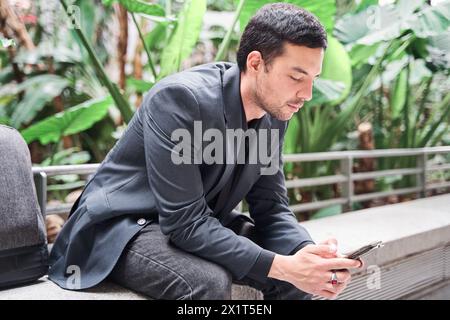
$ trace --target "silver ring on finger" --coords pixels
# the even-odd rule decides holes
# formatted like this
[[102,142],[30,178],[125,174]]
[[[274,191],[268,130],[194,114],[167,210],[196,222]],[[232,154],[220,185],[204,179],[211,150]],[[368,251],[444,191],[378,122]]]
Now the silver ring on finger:
[[338,279],[337,275],[335,271],[332,271],[332,272],[331,276],[330,281],[332,285],[337,285],[338,283]]

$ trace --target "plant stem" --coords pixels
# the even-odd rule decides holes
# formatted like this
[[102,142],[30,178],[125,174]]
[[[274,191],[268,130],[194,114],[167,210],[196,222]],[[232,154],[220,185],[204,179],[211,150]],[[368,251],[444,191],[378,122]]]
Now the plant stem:
[[409,115],[410,93],[410,79],[411,73],[410,71],[411,57],[408,57],[408,63],[406,71],[407,76],[406,77],[406,84],[407,82],[406,90],[405,103],[403,113],[405,125],[405,131],[404,138],[402,146],[407,149],[409,142],[410,126]]
[[395,40],[395,39],[390,41],[390,42],[384,51],[381,57],[377,60],[376,64],[372,66],[364,81],[353,97],[352,96],[342,112],[340,117],[334,122],[330,128],[339,128],[344,126],[347,121],[348,117],[356,113],[359,109],[366,94],[367,90],[372,83],[380,69],[383,62],[388,52]]
[[[438,110],[439,110],[443,109],[441,117],[435,122],[433,124],[424,137],[422,138],[418,147],[425,147],[439,126],[440,125],[444,122],[448,122],[449,121],[445,119],[448,118],[450,114],[450,93],[447,93],[447,94],[441,102],[433,109]],[[429,121],[432,121],[430,120],[434,117],[430,117]],[[427,124],[429,123],[427,120]]]
[[[384,69],[382,63],[379,70],[380,74],[379,76],[380,78],[380,85],[378,106],[378,110],[377,119],[378,123],[374,126],[376,131],[374,134],[375,138],[375,148],[382,148],[384,145],[384,137],[382,132],[383,130],[383,97],[384,93],[383,80],[383,75]],[[378,159],[381,167],[385,166],[384,165],[384,158],[379,158],[381,159]]]
[[[82,43],[84,47],[87,51],[91,59],[95,69],[98,77],[105,87],[106,86],[112,97],[115,103],[122,115],[124,121],[128,123],[131,119],[133,115],[133,111],[128,103],[122,95],[116,85],[111,82],[93,49],[81,28],[75,28],[75,31]],[[64,0],[59,0],[64,8],[64,9],[67,14],[67,5]]]
[[165,2],[165,6],[166,16],[172,15],[171,14],[172,9],[171,0],[166,0]]
[[238,20],[242,10],[245,3],[245,0],[240,0],[238,4],[232,24],[228,30],[222,42],[219,47],[218,52],[216,56],[215,61],[219,61],[223,60],[228,49],[235,26]]
[[[169,19],[172,13],[172,5],[171,1],[173,0],[165,0],[165,17]],[[169,41],[170,35],[167,31],[166,34],[165,38],[166,44]],[[156,78],[155,79],[156,81]]]
[[142,32],[136,19],[134,13],[131,13],[132,18],[137,29],[145,51],[147,55],[149,65],[153,76],[156,81],[157,76],[151,56],[150,52],[145,42]]
[[[425,107],[425,104],[428,96],[430,92],[431,85],[433,80],[433,74],[428,80],[421,100],[417,114],[414,122],[413,125],[418,126],[421,114],[422,114]],[[415,147],[416,143],[417,131],[416,130],[414,135],[413,133],[412,140],[412,147]],[[418,127],[415,129],[419,129]]]

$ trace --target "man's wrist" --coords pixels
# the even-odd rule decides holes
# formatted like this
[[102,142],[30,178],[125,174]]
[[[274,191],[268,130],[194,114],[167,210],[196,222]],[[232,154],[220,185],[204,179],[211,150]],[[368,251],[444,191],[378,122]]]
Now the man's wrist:
[[286,272],[287,268],[286,267],[288,263],[289,256],[287,256],[276,254],[274,258],[270,269],[268,275],[269,278],[274,278],[280,280],[286,280],[287,275]]
[[315,244],[315,242],[311,240],[306,240],[304,241],[300,244],[293,250],[291,251],[289,255],[293,255],[302,249],[306,246],[310,244],[316,245]]

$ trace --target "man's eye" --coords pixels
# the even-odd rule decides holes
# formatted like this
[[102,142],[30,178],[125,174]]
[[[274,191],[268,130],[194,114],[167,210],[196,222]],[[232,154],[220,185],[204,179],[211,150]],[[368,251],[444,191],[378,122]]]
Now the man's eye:
[[291,79],[295,81],[301,81],[302,79],[301,78],[297,78],[290,76]]

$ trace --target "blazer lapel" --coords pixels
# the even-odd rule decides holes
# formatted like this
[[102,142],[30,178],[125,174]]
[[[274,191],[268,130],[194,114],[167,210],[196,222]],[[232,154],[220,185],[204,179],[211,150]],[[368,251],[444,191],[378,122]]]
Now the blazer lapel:
[[[225,206],[221,210],[220,214],[232,211],[247,193],[251,189],[252,185],[256,182],[260,175],[260,170],[262,167],[262,165],[258,160],[256,164],[248,164],[244,165],[241,171],[236,184],[229,194],[229,200]],[[271,118],[267,113],[260,121],[255,129],[257,132],[262,129],[270,130],[271,126]],[[257,153],[257,147],[252,151]],[[252,152],[250,147],[248,152]],[[270,142],[270,136],[268,140]]]
[[[223,109],[225,124],[225,129],[230,129],[234,130],[238,128],[242,128],[242,114],[244,111],[240,91],[240,71],[237,65],[232,65],[229,69],[225,70],[223,75],[222,84]],[[231,175],[235,166],[236,157],[233,155],[235,154],[231,144],[228,140],[225,131],[224,134],[224,154],[225,168],[218,182],[212,190],[206,195],[206,198],[209,202],[221,190]]]

